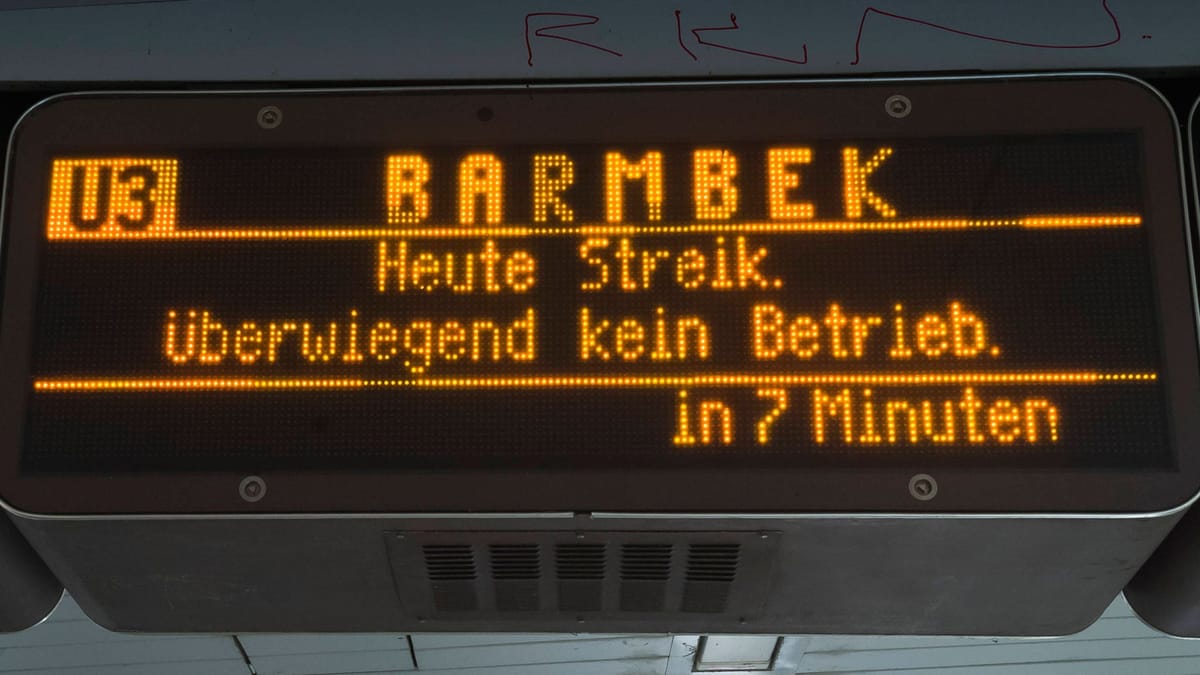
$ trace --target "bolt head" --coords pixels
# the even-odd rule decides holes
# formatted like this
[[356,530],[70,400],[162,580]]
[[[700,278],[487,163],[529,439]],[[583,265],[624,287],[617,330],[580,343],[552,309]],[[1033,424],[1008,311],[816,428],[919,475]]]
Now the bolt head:
[[920,501],[929,501],[936,497],[938,490],[938,485],[936,480],[931,476],[927,474],[918,474],[911,477],[908,484],[908,488],[911,496]]
[[282,123],[283,115],[281,109],[276,106],[265,106],[258,111],[257,120],[259,126],[265,129],[272,129],[276,128]]
[[884,107],[886,113],[890,116],[897,119],[906,117],[912,112],[912,105],[911,100],[907,97],[899,94],[895,94],[890,96],[885,100]]
[[252,503],[260,501],[265,496],[267,489],[265,481],[261,477],[255,476],[248,476],[243,479],[239,485],[239,494],[244,501]]

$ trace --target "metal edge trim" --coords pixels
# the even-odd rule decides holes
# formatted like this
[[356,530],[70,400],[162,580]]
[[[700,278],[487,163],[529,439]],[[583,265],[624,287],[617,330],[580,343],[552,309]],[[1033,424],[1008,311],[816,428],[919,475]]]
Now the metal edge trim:
[[[86,90],[56,94],[40,100],[23,113],[12,126],[5,152],[5,178],[0,195],[0,252],[3,246],[3,229],[8,203],[8,170],[11,165],[13,144],[18,130],[26,118],[39,108],[59,100],[101,95],[135,95],[139,96],[293,94],[305,95],[325,93],[376,93],[470,91],[570,90],[614,88],[704,87],[720,85],[821,84],[873,84],[943,82],[972,82],[996,80],[1038,80],[1088,78],[1106,78],[1126,80],[1140,86],[1158,98],[1174,123],[1181,197],[1189,258],[1194,320],[1200,332],[1200,310],[1198,306],[1190,221],[1188,214],[1182,142],[1178,117],[1167,98],[1145,80],[1129,74],[1111,71],[1073,71],[1045,73],[1003,73],[976,75],[828,78],[794,78],[690,80],[619,82],[540,83],[481,85],[436,85],[293,89],[263,89],[259,88],[196,90],[174,89],[152,90]],[[1158,512],[1098,513],[1044,512],[1036,513],[761,513],[641,513],[597,512],[589,514],[592,519],[618,519],[641,518],[702,520],[725,519],[809,519],[828,518],[851,519],[1030,519],[1115,520],[1164,518],[1183,512],[1200,498],[1199,486],[1191,498],[1176,506]],[[577,516],[572,512],[490,513],[247,513],[179,514],[37,514],[18,509],[0,497],[0,508],[16,518],[39,521],[177,520],[340,519],[475,519],[498,520],[521,519],[571,519]]]
[[38,627],[47,622],[51,617],[65,601],[68,595],[66,590],[62,589],[57,600],[46,613],[46,614],[37,621],[22,629],[8,633],[0,631],[0,635],[7,635],[20,634]]
[[637,519],[702,521],[711,520],[775,521],[780,520],[929,520],[942,519],[965,520],[1151,520],[1179,515],[1196,501],[1194,497],[1185,503],[1165,510],[1151,512],[1103,513],[1039,512],[1035,513],[1001,512],[924,513],[920,512],[847,512],[843,511],[783,513],[779,512],[706,513],[636,512],[616,512],[602,511],[582,513],[570,512],[417,512],[275,513],[103,514],[40,514],[21,511],[0,499],[0,507],[15,519],[38,522],[57,521],[75,522],[96,521],[200,521],[319,520],[341,519],[352,520],[404,520],[423,521],[471,520],[490,521],[520,520],[573,521],[583,518],[594,520],[623,520]]
[[37,622],[25,630],[28,630],[37,627],[47,622],[51,617],[66,600],[68,596],[68,592],[64,588],[60,593],[58,600],[54,604],[44,617],[43,617]]
[[1125,594],[1125,590],[1122,590],[1118,597],[1124,600],[1128,606],[1133,617],[1143,626],[1161,636],[1182,640],[1200,641],[1200,636],[1196,636],[1180,635],[1166,630],[1152,623],[1142,615]]

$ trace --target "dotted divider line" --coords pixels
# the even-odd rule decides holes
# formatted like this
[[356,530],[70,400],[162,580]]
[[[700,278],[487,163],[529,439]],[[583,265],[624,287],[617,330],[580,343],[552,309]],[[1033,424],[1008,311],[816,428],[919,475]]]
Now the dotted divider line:
[[686,234],[788,234],[884,232],[953,231],[984,229],[1103,229],[1137,227],[1143,223],[1142,216],[1126,214],[1099,214],[1095,215],[1036,216],[1002,219],[829,220],[821,221],[718,223],[702,223],[682,225],[644,225],[590,224],[571,226],[481,226],[465,225],[422,227],[344,227],[277,228],[149,229],[140,231],[113,229],[78,231],[56,227],[48,229],[47,238],[52,241],[219,240],[314,240],[369,239],[385,237],[440,238],[521,238],[551,236],[620,236]]
[[1153,382],[1159,378],[1155,372],[1112,372],[1071,371],[1067,372],[1018,372],[940,373],[788,374],[766,375],[724,373],[677,376],[590,376],[560,375],[517,377],[484,377],[385,379],[350,378],[146,378],[36,379],[33,390],[40,393],[73,392],[291,390],[411,388],[416,389],[524,389],[659,388],[737,386],[865,385],[874,386],[991,385],[1029,384],[1036,385],[1097,385],[1107,383]]

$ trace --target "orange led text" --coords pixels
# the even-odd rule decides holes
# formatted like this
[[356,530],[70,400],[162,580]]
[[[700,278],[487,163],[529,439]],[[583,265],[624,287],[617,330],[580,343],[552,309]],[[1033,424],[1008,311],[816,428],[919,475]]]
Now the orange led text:
[[178,179],[178,160],[162,158],[111,157],[90,159],[57,159],[52,162],[47,219],[47,235],[49,239],[64,238],[76,233],[86,233],[99,236],[158,235],[174,231],[176,226],[176,187]]
[[711,352],[711,330],[706,322],[695,316],[669,317],[663,307],[656,307],[652,317],[603,317],[590,307],[584,306],[578,311],[578,356],[580,361],[619,362],[652,361],[659,362],[709,359]]
[[163,335],[163,353],[169,363],[176,365],[265,365],[281,363],[335,364],[396,363],[415,375],[425,374],[435,363],[471,362],[475,363],[534,362],[537,355],[537,313],[532,307],[513,318],[498,321],[494,318],[382,320],[363,322],[357,310],[351,310],[344,321],[310,321],[301,319],[249,320],[228,323],[205,309],[168,310]]
[[625,292],[656,290],[665,286],[693,290],[761,290],[782,288],[783,280],[761,270],[769,253],[766,247],[753,243],[745,236],[730,237],[716,236],[702,246],[682,246],[671,248],[638,245],[635,239],[626,237],[617,238],[593,237],[585,239],[578,247],[578,254],[586,269],[580,287],[584,291],[618,290]]
[[813,441],[818,444],[833,443],[848,445],[914,445],[923,443],[953,445],[1057,443],[1060,435],[1060,415],[1058,407],[1047,398],[1039,396],[1016,401],[1005,397],[981,398],[974,388],[965,387],[956,399],[919,399],[884,396],[883,392],[870,389],[812,390],[811,405]]
[[[871,178],[895,152],[891,146],[862,151],[856,146],[844,146],[840,157],[818,157],[812,148],[800,145],[768,147],[763,155],[741,158],[728,148],[710,147],[691,150],[691,211],[699,222],[727,221],[738,216],[747,198],[765,202],[770,221],[811,220],[817,216],[817,206],[804,196],[804,170],[822,159],[841,168],[844,204],[841,210],[846,219],[857,220],[864,216],[864,204],[882,218],[897,218],[897,209],[871,185]],[[581,173],[574,159],[566,153],[534,153],[528,160],[529,179],[530,211],[532,223],[576,223],[578,210],[569,193],[580,182],[579,175],[595,176],[595,183],[584,188],[601,191],[602,203],[593,217],[609,224],[664,221],[669,161],[663,150],[630,152],[613,149],[603,154],[603,165]],[[491,152],[473,152],[458,159],[456,177],[457,225],[473,227],[501,225],[506,222],[505,196],[513,193],[506,162]],[[429,222],[435,186],[433,161],[419,153],[389,155],[385,165],[385,196],[388,224],[408,226]],[[746,163],[766,173],[766,193],[746,196],[737,178]]]
[[896,360],[949,358],[964,359],[984,356],[999,357],[1000,347],[991,343],[985,322],[960,302],[952,301],[945,312],[926,313],[914,318],[906,315],[903,305],[896,304],[890,316],[850,312],[837,303],[831,303],[820,316],[789,313],[774,303],[757,303],[750,309],[751,353],[756,360],[773,360],[781,358],[811,359],[817,357],[840,359],[885,358]]
[[450,250],[448,244],[441,244],[441,250],[417,249],[406,240],[395,241],[382,240],[378,243],[375,270],[375,286],[378,292],[447,292],[459,294],[472,293],[524,293],[535,285],[536,259],[526,250],[503,247],[490,239],[464,250],[465,246],[459,245]]

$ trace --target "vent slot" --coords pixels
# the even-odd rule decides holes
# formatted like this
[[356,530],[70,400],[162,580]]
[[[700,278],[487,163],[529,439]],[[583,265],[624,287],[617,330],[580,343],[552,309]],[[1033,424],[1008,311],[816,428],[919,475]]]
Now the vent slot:
[[734,630],[761,615],[775,576],[781,533],[773,531],[712,529],[672,530],[417,530],[384,532],[396,591],[405,617],[424,620],[426,630],[480,630],[481,626],[517,632],[549,626],[585,625],[606,630],[637,630],[674,616],[680,628],[698,631]]
[[496,609],[500,611],[534,611],[540,608],[539,581],[541,576],[540,547],[535,544],[491,544],[489,548],[492,578],[495,590]]
[[559,579],[566,580],[603,580],[605,571],[605,545],[600,543],[575,543],[556,545],[556,573]]
[[606,545],[599,543],[562,543],[555,547],[555,570],[558,581],[559,609],[563,611],[582,612],[593,612],[602,610],[603,596],[603,584],[606,566]]
[[725,611],[733,584],[737,577],[741,554],[740,545],[736,543],[693,543],[688,548],[684,592],[681,609],[685,612],[696,613],[720,613]]
[[489,546],[492,566],[491,568],[493,580],[536,580],[540,578],[540,562],[537,544],[493,544]]
[[479,607],[475,584],[477,577],[475,558],[471,545],[449,544],[427,544],[422,547],[427,576],[431,585],[434,603],[436,610],[445,612],[474,611]]
[[671,557],[673,548],[673,544],[631,544],[624,544],[622,548],[621,571],[621,579],[631,581],[666,581],[670,575]]
[[667,583],[670,577],[673,544],[654,544],[626,543],[621,549],[620,580],[620,607],[621,611],[642,612],[656,612],[665,610]]

